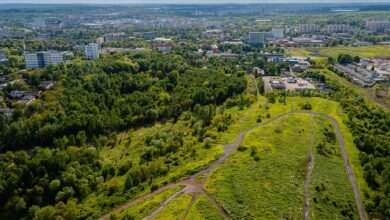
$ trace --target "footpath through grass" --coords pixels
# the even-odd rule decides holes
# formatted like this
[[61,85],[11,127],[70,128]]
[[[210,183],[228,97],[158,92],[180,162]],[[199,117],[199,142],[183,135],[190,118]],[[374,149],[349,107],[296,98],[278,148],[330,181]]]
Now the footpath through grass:
[[166,219],[173,220],[177,220],[181,219],[185,216],[185,212],[187,208],[190,203],[193,196],[193,193],[189,194],[185,194],[173,200],[156,215],[151,218],[151,219],[156,220]]
[[203,219],[214,220],[223,220],[224,218],[222,214],[220,212],[213,204],[213,203],[208,200],[206,196],[202,195],[200,195],[193,205],[186,219],[189,220],[199,220]]
[[310,185],[310,211],[309,215],[310,219],[358,219],[358,215],[354,196],[352,186],[349,180],[342,156],[340,148],[336,139],[335,130],[331,122],[327,119],[319,117],[315,117],[315,128],[316,126],[315,142],[313,150],[314,154],[314,165]]
[[264,127],[260,128],[248,133],[241,147],[223,164],[214,171],[205,187],[228,212],[236,219],[298,219],[303,217],[304,180],[306,173],[306,167],[308,160],[311,135],[311,116],[305,115],[290,115]]
[[116,216],[112,218],[121,219],[129,219],[138,220],[144,218],[155,210],[158,206],[181,188],[182,187],[178,186],[170,189],[168,189],[160,193],[142,201],[135,205],[125,210],[120,213],[115,215]]

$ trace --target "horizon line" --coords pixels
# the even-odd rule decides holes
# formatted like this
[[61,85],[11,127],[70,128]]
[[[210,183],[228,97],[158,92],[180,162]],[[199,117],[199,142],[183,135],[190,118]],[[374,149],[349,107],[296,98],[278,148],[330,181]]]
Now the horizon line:
[[193,2],[183,3],[177,2],[173,3],[165,2],[161,2],[159,3],[155,2],[135,3],[137,2],[119,3],[111,3],[97,2],[91,3],[75,2],[71,2],[67,3],[65,2],[61,3],[57,2],[39,3],[35,2],[22,2],[16,3],[8,2],[0,3],[0,5],[251,5],[274,4],[329,4],[351,4],[355,5],[362,4],[369,4],[367,5],[376,4],[390,4],[390,2],[371,2],[367,0],[363,2],[260,2],[235,3],[225,2],[211,2],[197,3]]

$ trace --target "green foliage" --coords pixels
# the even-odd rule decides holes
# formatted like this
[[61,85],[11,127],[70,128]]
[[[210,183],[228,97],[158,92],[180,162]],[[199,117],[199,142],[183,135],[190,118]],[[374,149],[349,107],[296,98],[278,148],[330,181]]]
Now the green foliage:
[[[206,70],[197,68],[189,67],[180,56],[167,54],[163,55],[152,53],[148,54],[129,55],[119,58],[115,55],[106,57],[97,61],[76,61],[66,69],[66,75],[62,74],[56,67],[50,66],[37,75],[38,80],[34,81],[34,77],[30,77],[30,81],[36,84],[43,79],[55,79],[60,80],[57,90],[51,92],[56,96],[55,99],[37,103],[9,122],[2,121],[0,133],[0,144],[8,149],[15,149],[28,148],[34,146],[50,146],[56,141],[56,146],[63,147],[67,144],[81,146],[85,145],[95,137],[130,128],[168,118],[178,118],[182,112],[189,110],[197,105],[223,104],[226,99],[237,95],[243,92],[246,86],[246,79],[240,74],[228,75],[217,69]],[[207,126],[212,121],[210,117],[205,122]],[[69,139],[69,143],[64,142],[65,138]]]

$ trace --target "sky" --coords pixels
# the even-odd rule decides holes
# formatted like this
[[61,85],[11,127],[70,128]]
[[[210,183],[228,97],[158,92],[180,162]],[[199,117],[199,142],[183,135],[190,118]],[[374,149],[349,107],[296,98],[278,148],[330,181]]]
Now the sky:
[[380,3],[390,3],[390,0],[0,0],[0,4],[3,3],[31,3],[44,4],[53,3],[51,4],[59,3],[63,3],[68,4],[72,3],[93,4],[97,3],[98,4],[122,4],[126,3],[139,4],[162,3],[166,4],[167,3],[175,4],[180,3],[196,3],[200,4],[211,3],[369,3],[373,2]]

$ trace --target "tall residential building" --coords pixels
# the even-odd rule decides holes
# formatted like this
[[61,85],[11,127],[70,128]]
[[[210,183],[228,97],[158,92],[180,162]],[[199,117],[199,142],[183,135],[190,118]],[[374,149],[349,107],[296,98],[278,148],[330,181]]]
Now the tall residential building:
[[262,32],[250,32],[249,35],[249,44],[253,47],[258,47],[263,48],[265,44],[265,37],[266,33]]
[[99,45],[95,43],[91,43],[85,46],[85,54],[87,59],[94,60],[99,58],[100,51],[99,50]]
[[345,33],[350,31],[351,27],[350,25],[340,24],[335,24],[331,25],[327,25],[327,26],[326,30],[330,33]]
[[367,21],[366,24],[366,29],[370,31],[377,32],[383,32],[388,29],[390,29],[390,22],[387,20],[383,20],[385,21]]
[[319,32],[321,29],[321,25],[315,24],[299,24],[297,28],[297,32],[300,33],[308,33]]
[[46,52],[41,52],[30,54],[24,54],[26,69],[42,68],[47,66],[51,64],[55,65],[60,64],[60,63],[65,61],[63,54],[55,51],[44,51]]

